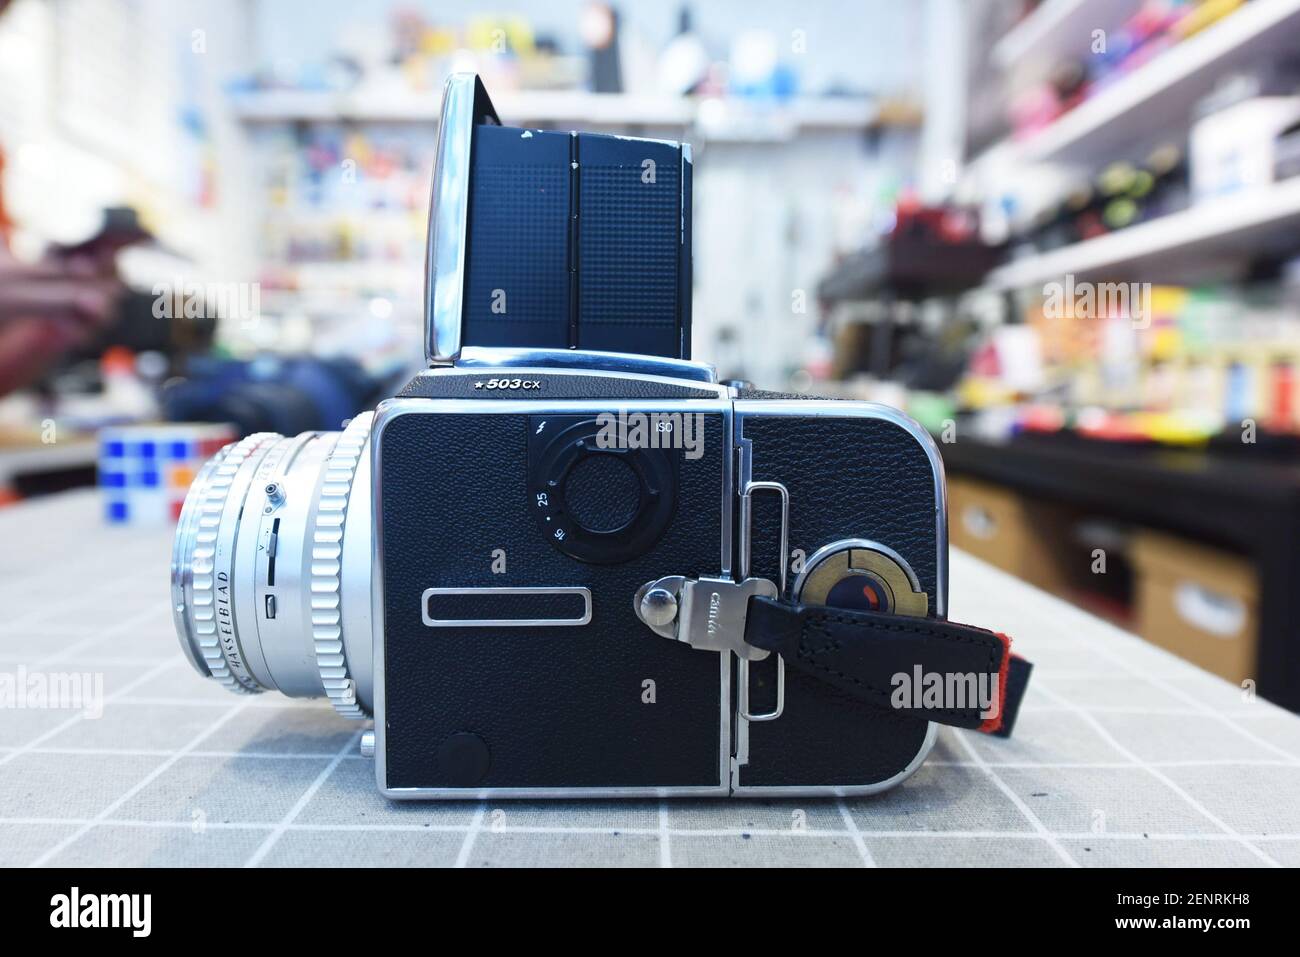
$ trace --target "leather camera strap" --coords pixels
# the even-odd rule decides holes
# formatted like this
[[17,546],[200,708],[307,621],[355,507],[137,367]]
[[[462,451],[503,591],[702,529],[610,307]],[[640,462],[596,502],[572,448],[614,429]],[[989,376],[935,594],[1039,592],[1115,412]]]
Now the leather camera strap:
[[1011,733],[1033,665],[1010,652],[1011,640],[1002,634],[950,621],[799,604],[762,597],[750,598],[744,636],[746,644],[782,655],[786,665],[825,682],[863,702],[949,725],[1006,736]]

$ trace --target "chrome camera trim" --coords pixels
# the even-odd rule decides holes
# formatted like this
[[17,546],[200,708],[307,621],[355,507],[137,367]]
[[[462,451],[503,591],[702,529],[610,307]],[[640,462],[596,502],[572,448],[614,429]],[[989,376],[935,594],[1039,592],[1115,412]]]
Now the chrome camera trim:
[[550,370],[577,374],[601,372],[616,373],[623,377],[654,377],[658,379],[684,380],[712,385],[717,384],[716,372],[712,366],[699,361],[648,356],[639,354],[566,349],[516,349],[467,346],[462,349],[454,367],[460,369],[515,368],[524,366],[540,370]]
[[[460,627],[521,627],[582,626],[590,623],[592,615],[592,594],[588,588],[579,586],[539,586],[535,587],[433,587],[425,589],[421,596],[421,612],[424,625],[435,628]],[[428,611],[428,598],[439,595],[577,595],[584,599],[584,610],[582,615],[576,618],[495,619],[455,619],[433,618]]]
[[475,125],[500,125],[500,120],[486,90],[475,73],[455,73],[446,81],[440,113],[438,139],[429,210],[425,270],[425,314],[426,358],[430,365],[445,365],[455,360],[461,353],[472,140]]

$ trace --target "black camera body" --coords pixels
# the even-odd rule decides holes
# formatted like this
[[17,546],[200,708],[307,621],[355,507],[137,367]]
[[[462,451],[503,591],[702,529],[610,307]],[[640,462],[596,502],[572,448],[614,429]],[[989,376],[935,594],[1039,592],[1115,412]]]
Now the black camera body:
[[[850,794],[885,790],[918,768],[936,739],[936,723],[1008,732],[1026,675],[1003,636],[946,621],[946,507],[941,457],[927,432],[897,411],[882,405],[760,392],[718,381],[711,367],[690,361],[690,149],[685,144],[502,128],[478,79],[464,75],[447,84],[431,214],[428,265],[428,369],[377,409],[370,432],[374,543],[372,616],[374,745],[379,787],[392,798]],[[897,693],[912,678],[948,682],[930,697]]]
[[[899,566],[925,615],[942,616],[947,589],[944,490],[940,459],[928,435],[894,410],[874,404],[783,397],[719,385],[701,364],[638,357],[466,350],[465,365],[427,371],[378,409],[372,432],[378,560],[375,678],[376,755],[380,788],[391,797],[854,793],[887,788],[920,764],[935,738],[930,720],[865,703],[768,655],[758,661],[658,634],[639,613],[648,584],[677,576],[688,582],[761,580],[778,586],[781,598],[796,599],[816,555],[829,548],[866,550]],[[687,617],[687,597],[679,590],[675,602]],[[697,585],[693,605],[707,601]]]

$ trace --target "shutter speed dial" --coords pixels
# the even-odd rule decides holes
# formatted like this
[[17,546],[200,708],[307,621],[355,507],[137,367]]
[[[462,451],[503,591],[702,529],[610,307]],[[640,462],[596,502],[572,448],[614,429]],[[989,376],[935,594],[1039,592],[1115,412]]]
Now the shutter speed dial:
[[601,426],[593,416],[537,415],[529,417],[528,463],[529,507],[543,535],[560,551],[580,561],[601,564],[624,562],[647,551],[661,536],[674,515],[676,495],[676,466],[673,451],[662,449],[636,449],[608,447],[601,442]]

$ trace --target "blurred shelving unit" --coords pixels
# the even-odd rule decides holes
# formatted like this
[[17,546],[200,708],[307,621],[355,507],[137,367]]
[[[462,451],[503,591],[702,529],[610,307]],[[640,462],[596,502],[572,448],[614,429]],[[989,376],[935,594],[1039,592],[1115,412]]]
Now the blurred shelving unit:
[[1083,277],[1103,272],[1130,272],[1141,269],[1147,277],[1157,273],[1163,278],[1202,274],[1205,264],[1245,257],[1270,247],[1279,234],[1300,229],[1300,178],[1196,204],[1188,209],[1049,252],[1016,260],[991,272],[985,286],[995,290],[1012,289],[1057,278],[1068,273]]
[[[243,121],[255,123],[312,122],[365,122],[436,123],[439,117],[440,95],[436,90],[422,94],[410,92],[396,94],[336,93],[311,91],[272,90],[240,95],[235,102],[236,113]],[[584,121],[622,124],[679,125],[689,122],[692,115],[686,101],[666,101],[662,98],[561,92],[537,91],[493,97],[504,122],[533,121]]]
[[[1226,73],[1296,49],[1300,36],[1300,0],[1251,0],[1239,9],[1111,83],[1027,139],[1005,139],[988,148],[967,167],[978,177],[1011,177],[1028,168],[1095,170],[1156,135],[1189,130],[1195,106]],[[1211,272],[1188,272],[1209,264],[1220,269],[1264,248],[1300,222],[1300,181],[1283,182],[1268,187],[1236,194],[1065,247],[1017,259],[991,272],[983,288],[1000,292],[1070,274],[1127,273],[1139,269],[1167,280],[1192,276],[1215,278]],[[1044,57],[1086,53],[1089,32],[1118,23],[1137,6],[1134,0],[1046,0],[999,41],[992,56],[1013,77]]]
[[[393,325],[418,358],[427,188],[419,182],[432,167],[441,95],[438,89],[412,90],[399,80],[380,78],[343,92],[267,89],[231,94],[230,115],[244,145],[250,179],[266,185],[248,206],[262,253],[251,265],[260,271],[267,313],[284,321],[244,336],[304,325],[326,331],[341,327],[357,313],[387,316],[371,325]],[[754,247],[733,212],[721,213],[720,195],[782,182],[795,155],[845,183],[846,155],[860,172],[871,169],[882,141],[911,137],[921,124],[921,107],[905,96],[836,95],[767,99],[732,96],[674,96],[556,90],[494,90],[491,97],[503,123],[515,126],[590,130],[688,141],[696,146],[696,183],[711,183],[696,193],[696,243]],[[696,315],[696,349],[706,351],[740,321],[736,309],[754,309],[767,301],[781,304],[763,315],[773,328],[752,342],[786,337],[786,349],[747,348],[743,361],[770,364],[756,374],[780,375],[807,333],[782,309],[792,288],[805,288],[816,279],[809,265],[828,238],[801,242],[797,255],[790,251],[793,215],[790,205],[773,201],[745,211],[750,225],[762,225],[775,240],[769,256],[784,264],[782,279],[770,270],[760,276],[696,274]],[[358,193],[340,189],[336,170],[344,151],[356,150]],[[397,175],[385,185],[385,172],[371,178],[364,155],[394,154]],[[826,212],[815,205],[799,216],[818,222]],[[246,248],[258,249],[258,240],[251,236]],[[748,291],[737,296],[737,282]]]
[[[1146,634],[1140,617],[1135,623],[1148,639],[1185,656],[1200,642],[1223,651],[1245,642],[1251,646],[1241,654],[1253,662],[1244,673],[1218,672],[1233,682],[1250,677],[1263,697],[1300,712],[1300,661],[1294,653],[1294,624],[1300,611],[1300,555],[1294,546],[1300,531],[1300,468],[1231,450],[1181,451],[1092,441],[1071,436],[1029,434],[1002,442],[969,437],[940,445],[950,480],[950,527],[956,544],[1077,603],[1070,581],[1093,585],[1102,579],[1088,569],[1096,547],[1107,547],[1078,521],[1082,517],[1119,528],[1122,540],[1139,541],[1150,528],[1171,536],[1188,554],[1208,559],[1200,566],[1189,564],[1179,591],[1184,596],[1205,595],[1226,607],[1242,599],[1229,597],[1212,570],[1227,562],[1248,562],[1250,624],[1239,634],[1207,633],[1193,613],[1173,614],[1177,627]],[[970,513],[989,513],[991,526],[969,523]],[[1082,557],[1071,557],[1070,539],[1083,541]],[[1139,571],[1135,592],[1145,587]]]
[[98,456],[98,443],[91,439],[80,438],[63,440],[57,443],[42,444],[29,437],[24,441],[0,435],[0,498],[20,485],[26,484],[36,487],[66,487],[76,483],[59,484],[61,479],[70,476],[84,484],[88,476],[93,482],[93,474]]
[[[1155,124],[1171,128],[1188,123],[1196,102],[1209,93],[1223,73],[1296,48],[1295,26],[1300,25],[1300,0],[1253,0],[1213,25],[1153,57],[1149,62],[1114,81],[1029,138],[1014,144],[1018,160],[1026,162],[1050,162],[1095,166],[1113,157],[1127,145],[1147,138]],[[1066,0],[1050,0],[1039,13],[1046,15],[1048,7],[1067,6]],[[1062,30],[1062,34],[1084,30],[1084,21]],[[1092,17],[1093,5],[1074,3],[1073,7],[1084,7]],[[1007,39],[1015,40],[1015,30]]]
[[[1128,52],[1124,65],[1102,63],[1085,98],[1043,126],[996,142],[967,164],[963,187],[987,209],[1012,208],[1025,229],[1012,244],[1020,255],[990,272],[981,285],[990,327],[1008,323],[1006,354],[1015,360],[1016,334],[1047,324],[1035,311],[1045,283],[1063,279],[1133,281],[1190,290],[1189,299],[1216,315],[1217,331],[1178,354],[1173,316],[1163,316],[1166,352],[1156,354],[1151,336],[1107,339],[1098,358],[1082,340],[1111,330],[1069,327],[1072,365],[1039,388],[987,400],[956,429],[961,440],[941,445],[950,480],[950,527],[954,543],[1077,603],[1121,613],[1147,638],[1234,681],[1257,681],[1260,695],[1300,711],[1300,660],[1294,653],[1294,625],[1300,604],[1300,473],[1294,423],[1274,388],[1293,348],[1276,330],[1288,307],[1244,306],[1230,290],[1300,248],[1300,176],[1188,203],[1185,193],[1142,210],[1149,218],[1065,245],[1051,225],[1069,214],[1064,198],[1111,167],[1139,162],[1156,146],[1184,146],[1204,103],[1226,78],[1254,72],[1300,53],[1300,0],[1249,0],[1185,38],[1143,39],[1162,45]],[[1142,7],[1141,0],[1045,0],[1001,37],[991,53],[1006,85],[1030,104],[1060,63],[1089,63]],[[1222,432],[1190,440],[1149,421],[1128,433],[1092,429],[1093,417],[1207,413],[1223,416]],[[1249,405],[1229,405],[1227,388],[1249,382]],[[1099,548],[1117,562],[1101,576],[1088,563]],[[1233,627],[1210,621],[1206,608],[1240,614]],[[1235,432],[1239,420],[1272,432],[1262,440]],[[1128,360],[1142,387],[1125,392],[1123,366]],[[1162,370],[1177,384],[1163,399],[1158,390]],[[1157,537],[1169,544],[1163,565],[1153,557]],[[1248,320],[1266,315],[1267,336]],[[1103,389],[1089,387],[1086,374],[1102,378]]]
[[[718,99],[629,94],[598,94],[581,91],[526,91],[494,95],[494,102],[503,121],[509,124],[577,124],[600,127],[690,127],[700,129],[707,135],[711,128],[760,127],[785,130],[790,136],[806,129],[866,130],[878,126],[919,125],[919,112],[909,103],[858,97],[803,97],[791,101],[759,104]],[[235,114],[246,123],[328,122],[437,123],[439,111],[438,93],[388,95],[292,91],[267,91],[240,95],[235,101]]]
[[1080,56],[1088,52],[1095,30],[1110,30],[1139,5],[1140,0],[1046,0],[1009,30],[992,48],[991,55],[994,64],[1003,71],[1018,76],[1042,72],[1064,57]]

